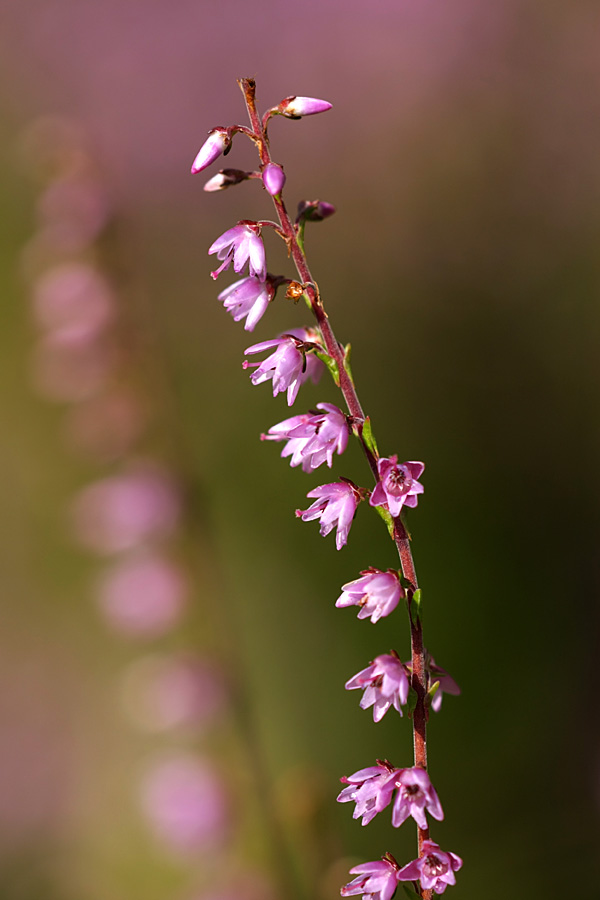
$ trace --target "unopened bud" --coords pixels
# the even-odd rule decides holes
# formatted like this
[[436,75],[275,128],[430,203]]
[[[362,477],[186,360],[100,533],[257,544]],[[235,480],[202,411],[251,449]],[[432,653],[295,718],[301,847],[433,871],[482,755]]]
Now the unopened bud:
[[249,178],[249,173],[242,170],[232,169],[227,168],[222,170],[206,182],[203,189],[208,192],[213,192],[223,190],[231,186],[239,183]]
[[194,160],[191,169],[192,174],[202,171],[218,158],[223,153],[227,151],[231,144],[231,138],[228,128],[217,127],[210,132],[209,136],[200,149]]
[[279,113],[287,117],[296,118],[307,115],[310,115],[326,111],[332,107],[332,104],[324,100],[309,97],[291,96],[283,100],[279,105]]
[[320,200],[310,201],[303,200],[298,203],[297,223],[303,219],[309,221],[320,221],[334,214],[336,210],[335,206],[325,201],[318,201]]
[[286,177],[281,167],[273,163],[269,163],[265,168],[262,175],[263,182],[266,189],[271,196],[276,196],[280,193],[285,183]]

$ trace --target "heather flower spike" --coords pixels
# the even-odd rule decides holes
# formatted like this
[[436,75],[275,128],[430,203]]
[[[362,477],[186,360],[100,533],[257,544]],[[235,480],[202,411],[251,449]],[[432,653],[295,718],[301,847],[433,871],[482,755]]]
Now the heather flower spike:
[[261,363],[251,363],[247,360],[243,364],[243,368],[257,367],[251,376],[252,383],[256,385],[268,380],[272,380],[274,398],[279,392],[287,391],[287,399],[289,407],[293,404],[296,398],[300,385],[311,376],[314,381],[318,371],[313,366],[309,369],[306,360],[305,342],[290,334],[285,334],[276,339],[263,342],[248,347],[244,352],[248,354],[257,353],[274,348],[274,352]]
[[325,537],[335,527],[337,528],[336,535],[336,547],[339,551],[347,542],[349,532],[360,497],[358,489],[354,486],[345,481],[322,485],[307,493],[307,498],[316,498],[314,503],[306,510],[296,510],[296,515],[306,521],[320,519],[320,534]]
[[349,431],[347,418],[338,407],[327,403],[318,403],[316,409],[322,409],[323,413],[306,414],[290,418],[271,427],[268,433],[261,435],[261,440],[288,441],[281,454],[283,458],[291,456],[290,465],[294,467],[301,464],[304,472],[311,472],[325,462],[331,469],[334,452],[343,453],[347,446]]
[[291,96],[283,100],[277,109],[280,114],[290,118],[298,118],[323,112],[332,108],[332,104],[327,101],[315,98],[295,96]]
[[386,572],[372,568],[361,573],[361,577],[344,585],[342,589],[342,593],[336,602],[336,607],[345,607],[353,605],[359,606],[358,618],[362,619],[370,617],[373,624],[381,618],[389,615],[396,607],[399,601],[404,595],[404,590],[401,585],[397,571],[391,569]]
[[409,681],[405,667],[396,655],[385,654],[376,657],[373,663],[346,682],[345,686],[346,690],[360,689],[364,691],[360,704],[361,709],[367,709],[373,705],[373,720],[378,723],[392,705],[402,717],[402,706],[406,704],[409,692]]
[[[421,898],[443,893],[463,863],[456,854],[444,852],[429,836],[429,818],[441,821],[444,813],[427,771],[427,734],[428,706],[439,710],[443,692],[459,693],[458,685],[432,660],[424,646],[419,586],[409,536],[402,514],[404,507],[415,508],[424,489],[419,480],[425,465],[417,461],[398,462],[398,455],[380,456],[369,416],[364,413],[348,364],[348,349],[335,336],[324,299],[309,266],[303,245],[306,222],[323,220],[335,212],[333,204],[319,200],[301,200],[295,221],[290,218],[282,198],[286,181],[282,166],[272,160],[267,128],[273,115],[296,119],[331,109],[328,100],[290,95],[260,117],[256,104],[255,81],[246,77],[239,80],[251,127],[214,128],[195,159],[192,171],[201,171],[221,154],[229,151],[233,134],[243,132],[255,145],[260,161],[253,172],[225,168],[203,186],[207,192],[217,192],[246,179],[259,180],[274,200],[278,223],[243,219],[217,239],[209,249],[222,263],[212,274],[213,279],[231,266],[241,278],[221,292],[218,298],[236,322],[245,319],[244,329],[251,331],[263,316],[279,284],[287,284],[286,297],[296,302],[303,296],[316,320],[313,330],[290,328],[277,338],[256,343],[244,350],[247,355],[267,353],[262,362],[244,361],[243,368],[253,370],[250,377],[254,385],[272,380],[273,396],[285,392],[289,407],[294,403],[301,384],[311,377],[316,383],[326,364],[345,403],[318,402],[316,409],[288,418],[271,427],[261,439],[285,442],[281,456],[310,474],[325,462],[331,469],[335,455],[345,452],[351,434],[359,442],[376,482],[371,492],[344,478],[314,488],[306,494],[313,502],[308,508],[295,510],[303,521],[318,521],[321,535],[326,536],[335,529],[338,551],[348,542],[349,533],[359,502],[369,496],[370,507],[383,507],[382,513],[399,558],[400,569],[366,567],[354,581],[345,583],[335,606],[357,606],[359,619],[370,619],[373,624],[395,612],[402,599],[408,600],[411,660],[403,664],[395,651],[381,654],[344,684],[347,690],[362,690],[361,709],[373,709],[373,721],[379,723],[392,706],[401,717],[403,707],[409,703],[413,737],[413,765],[396,769],[386,759],[341,779],[344,786],[337,800],[355,803],[354,816],[366,826],[378,812],[392,804],[392,824],[399,828],[409,817],[415,820],[418,832],[419,857],[402,868],[388,852],[379,860],[358,865],[351,870],[354,879],[340,889],[343,897],[362,895],[367,900],[391,900],[400,881],[412,881]],[[268,275],[260,229],[269,224],[284,241],[297,272],[275,277]]]
[[403,506],[416,507],[419,495],[425,490],[418,480],[424,469],[424,464],[420,462],[408,462],[398,465],[397,456],[395,455],[389,458],[382,458],[378,460],[378,466],[379,480],[370,498],[370,504],[375,507],[387,503],[390,514],[394,517],[399,516]]
[[249,267],[249,274],[255,276],[261,281],[265,282],[266,276],[265,251],[260,234],[260,227],[250,222],[241,222],[218,237],[208,250],[209,255],[216,253],[218,259],[223,261],[221,266],[210,274],[215,280],[221,272],[229,268],[232,261],[235,273],[240,273],[248,261]]
[[273,285],[269,279],[263,282],[257,276],[248,276],[232,284],[219,294],[218,298],[236,322],[246,317],[244,328],[247,331],[252,331],[265,312],[275,293]]
[[209,136],[200,149],[193,162],[191,169],[192,174],[198,173],[209,166],[222,154],[228,151],[231,144],[231,134],[229,129],[218,127],[210,132]]
[[368,900],[390,900],[396,891],[399,866],[389,853],[380,860],[361,864],[352,868],[349,873],[357,876],[354,880],[342,887],[340,892],[342,897],[346,897],[361,894]]
[[455,872],[461,868],[463,863],[462,859],[454,853],[442,851],[438,844],[430,840],[425,840],[422,845],[422,856],[408,864],[398,871],[396,876],[399,881],[419,881],[423,890],[432,890],[437,894],[442,894],[448,885],[456,884]]
[[280,194],[285,183],[286,177],[281,167],[270,162],[265,168],[262,174],[263,183],[266,189],[271,196],[276,196]]

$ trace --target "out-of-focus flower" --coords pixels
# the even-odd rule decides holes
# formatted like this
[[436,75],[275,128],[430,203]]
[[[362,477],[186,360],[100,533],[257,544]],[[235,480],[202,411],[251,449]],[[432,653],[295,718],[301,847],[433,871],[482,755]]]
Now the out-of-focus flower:
[[32,381],[37,392],[42,396],[55,402],[76,403],[92,398],[105,388],[114,370],[117,356],[116,349],[110,341],[103,339],[89,338],[88,334],[77,329],[64,328],[48,332],[38,343],[34,350],[32,361]]
[[249,276],[235,282],[219,294],[218,298],[236,322],[246,317],[244,329],[251,332],[265,313],[269,303],[275,295],[275,290],[270,280],[262,281],[255,276]]
[[171,534],[178,522],[180,509],[179,499],[171,481],[161,470],[142,466],[127,473],[106,478],[87,487],[76,498],[73,509],[73,517],[76,534],[82,545],[97,553],[108,554],[121,552]]
[[38,279],[33,288],[33,311],[37,324],[46,332],[63,332],[88,338],[92,338],[104,331],[114,318],[115,312],[115,302],[113,292],[105,278],[91,265],[81,262],[67,262],[53,267],[47,271]]
[[72,407],[68,412],[65,427],[67,438],[71,446],[98,461],[106,462],[117,459],[131,449],[141,433],[147,418],[146,408],[139,398],[128,389],[121,387],[115,387]]
[[275,196],[279,194],[283,188],[286,178],[284,171],[279,165],[269,162],[263,171],[262,176],[263,183],[267,191],[271,196]]
[[366,709],[373,705],[373,717],[375,722],[379,722],[392,705],[402,717],[401,707],[407,702],[409,690],[409,682],[405,667],[396,655],[384,654],[377,657],[369,666],[347,681],[345,685],[346,690],[359,689],[364,691],[360,704],[361,709]]
[[292,417],[271,427],[268,433],[260,436],[262,440],[288,441],[281,454],[283,458],[291,456],[290,465],[293,467],[301,464],[304,472],[311,472],[325,462],[331,469],[334,452],[343,453],[347,445],[349,433],[347,418],[337,406],[327,403],[318,403],[317,408],[323,410],[323,413],[308,414]]
[[107,620],[114,629],[128,637],[151,638],[163,634],[177,624],[183,611],[188,591],[186,580],[180,569],[173,563],[154,552],[138,554],[121,560],[103,574],[97,589],[97,602]]
[[418,495],[422,493],[424,489],[421,483],[417,480],[424,469],[424,463],[411,461],[402,464],[398,464],[396,455],[389,458],[379,458],[378,463],[378,471],[380,479],[371,495],[370,502],[371,506],[379,506],[387,503],[390,514],[394,517],[399,516],[403,505],[415,507],[418,501]]
[[428,826],[425,809],[436,819],[441,821],[444,816],[439,799],[426,771],[418,766],[397,770],[392,779],[392,790],[397,787],[392,816],[392,823],[394,827],[398,827],[411,815],[420,827],[425,830]]
[[345,607],[353,605],[359,606],[358,618],[362,619],[370,617],[373,624],[383,617],[388,616],[396,607],[404,592],[397,572],[391,569],[384,572],[374,568],[370,568],[361,572],[361,577],[343,586],[342,593],[336,602],[336,607]]
[[315,98],[296,96],[292,96],[283,100],[280,104],[278,108],[281,114],[287,117],[293,118],[320,113],[329,110],[333,105],[327,101]]
[[266,350],[275,349],[273,353],[260,363],[244,362],[243,368],[257,367],[255,372],[251,373],[251,382],[256,385],[269,380],[273,381],[273,396],[287,390],[287,399],[289,407],[293,404],[296,398],[300,385],[310,377],[315,381],[318,377],[322,368],[322,363],[317,359],[317,367],[309,365],[309,359],[304,346],[307,340],[303,337],[297,338],[292,332],[282,335],[276,339],[263,342],[248,347],[244,352],[248,354],[258,353]]
[[52,181],[42,196],[38,206],[38,214],[41,221],[41,230],[55,251],[71,253],[81,252],[95,240],[107,224],[111,213],[110,199],[104,186],[97,178],[83,172],[74,172]]
[[335,482],[317,487],[307,494],[307,498],[316,498],[315,502],[306,510],[296,510],[296,515],[306,521],[320,519],[320,534],[325,537],[335,527],[337,528],[336,535],[336,547],[339,551],[347,542],[349,532],[360,497],[357,488],[346,482]]
[[424,855],[408,864],[398,871],[397,876],[398,881],[420,881],[421,887],[425,890],[433,889],[436,894],[442,894],[448,885],[453,885],[457,882],[454,873],[462,867],[462,859],[453,853],[442,851],[436,843],[427,839],[423,844],[422,849]]
[[198,657],[162,656],[153,655],[135,661],[126,674],[123,686],[123,704],[130,716],[139,726],[152,731],[161,731],[176,729],[201,733],[228,709],[228,697],[225,683],[221,670],[212,660]]
[[353,819],[362,818],[362,826],[367,824],[381,811],[389,804],[396,786],[394,776],[398,771],[386,762],[357,771],[351,776],[341,778],[341,782],[348,785],[337,797],[337,802],[356,802]]
[[222,845],[227,836],[229,821],[228,801],[220,775],[207,761],[181,755],[166,759],[156,764],[147,772],[142,785],[142,806],[156,837],[169,849],[182,854],[213,853]]
[[222,265],[210,274],[215,280],[221,272],[229,268],[232,261],[234,271],[239,274],[248,261],[249,267],[249,274],[258,277],[260,281],[265,281],[266,276],[265,253],[263,244],[260,234],[260,227],[254,223],[240,222],[238,224],[224,233],[214,241],[208,251],[209,255],[217,253],[217,259],[222,260]]
[[389,853],[380,860],[366,863],[353,867],[349,872],[357,876],[354,880],[342,887],[340,893],[344,897],[360,894],[364,894],[365,900],[390,900],[394,894],[397,886],[397,878],[399,866]]
[[219,156],[227,150],[231,143],[231,136],[228,129],[217,127],[210,132],[209,136],[200,149],[193,162],[191,168],[191,173],[194,174],[199,172],[211,165]]

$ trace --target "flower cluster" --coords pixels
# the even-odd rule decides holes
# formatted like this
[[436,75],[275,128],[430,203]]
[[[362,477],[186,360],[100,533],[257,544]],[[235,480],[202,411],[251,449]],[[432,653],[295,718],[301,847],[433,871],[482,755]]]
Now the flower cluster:
[[[286,392],[288,406],[292,406],[307,379],[316,382],[326,366],[343,393],[349,413],[328,402],[319,402],[314,410],[284,419],[261,435],[262,440],[285,442],[281,455],[309,475],[324,463],[332,469],[335,455],[342,456],[352,434],[359,440],[377,480],[372,492],[343,477],[307,491],[312,504],[295,512],[302,521],[318,521],[321,536],[336,530],[336,546],[339,551],[348,542],[350,529],[361,500],[380,510],[400,553],[401,570],[367,567],[358,578],[343,585],[336,607],[358,606],[358,617],[375,623],[393,613],[403,599],[408,605],[414,653],[409,664],[402,663],[396,651],[381,655],[345,683],[347,689],[362,689],[361,709],[373,708],[373,720],[378,723],[392,706],[400,714],[413,695],[413,720],[419,716],[424,730],[428,705],[439,710],[442,691],[459,692],[453,680],[425,654],[421,635],[420,598],[403,518],[404,508],[415,508],[424,489],[420,480],[425,464],[417,461],[398,462],[398,455],[379,456],[369,420],[362,413],[348,364],[348,350],[336,340],[305,258],[302,239],[306,223],[325,220],[335,209],[324,201],[300,201],[296,223],[291,221],[280,198],[286,181],[283,167],[272,160],[267,133],[269,118],[278,115],[293,119],[329,110],[331,103],[313,98],[289,96],[260,117],[255,106],[255,84],[250,78],[239,81],[247,106],[252,129],[235,126],[214,128],[194,161],[192,172],[202,171],[222,153],[229,152],[234,134],[243,133],[258,147],[261,168],[254,172],[224,169],[204,186],[207,191],[220,190],[247,179],[257,179],[274,201],[280,223],[242,220],[215,240],[209,249],[222,263],[212,274],[215,279],[232,265],[238,275],[248,266],[248,275],[224,289],[218,297],[237,322],[245,318],[245,330],[252,331],[275,299],[278,285],[288,283],[286,297],[298,300],[303,296],[317,321],[317,328],[292,330],[247,347],[245,355],[267,354],[261,362],[243,362],[254,385],[272,381],[273,397]],[[354,815],[365,825],[379,812],[392,803],[392,824],[397,828],[412,816],[420,831],[420,857],[402,868],[389,853],[376,862],[361,864],[350,871],[358,877],[341,889],[342,896],[362,894],[369,900],[390,900],[400,880],[418,881],[423,889],[442,893],[453,880],[462,860],[428,839],[427,814],[438,821],[443,819],[442,807],[426,770],[426,754],[415,749],[415,765],[397,768],[385,760],[341,779],[345,786],[337,800],[355,803]],[[262,234],[268,227],[285,240],[301,281],[268,274]]]

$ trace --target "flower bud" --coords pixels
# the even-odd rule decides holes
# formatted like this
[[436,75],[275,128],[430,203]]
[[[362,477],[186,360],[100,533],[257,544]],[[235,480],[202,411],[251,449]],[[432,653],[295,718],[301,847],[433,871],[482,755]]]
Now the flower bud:
[[248,173],[242,170],[229,168],[222,170],[206,182],[203,188],[204,191],[211,192],[220,191],[248,179]]
[[296,223],[298,223],[303,219],[307,221],[321,221],[337,212],[335,206],[325,201],[318,201],[320,200],[310,201],[303,200],[299,202]]
[[280,114],[292,118],[296,118],[307,115],[310,115],[326,111],[332,107],[332,104],[324,100],[309,97],[291,96],[283,100],[279,106]]
[[285,183],[286,177],[281,167],[273,163],[269,163],[265,168],[262,175],[263,182],[266,189],[271,196],[276,196],[280,193]]
[[209,136],[200,149],[194,160],[191,169],[192,174],[199,172],[206,168],[231,146],[231,138],[228,129],[217,127],[210,132]]

